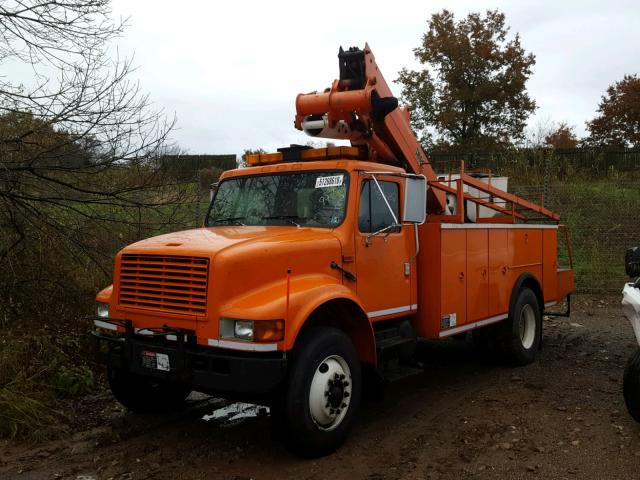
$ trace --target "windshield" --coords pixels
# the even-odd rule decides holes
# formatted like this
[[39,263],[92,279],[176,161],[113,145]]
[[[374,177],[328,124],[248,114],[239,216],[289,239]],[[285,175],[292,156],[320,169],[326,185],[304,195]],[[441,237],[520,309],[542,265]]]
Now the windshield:
[[343,171],[318,171],[246,176],[229,179],[220,183],[208,214],[206,225],[210,227],[221,225],[250,225],[273,226],[277,225],[327,227],[336,227],[342,223],[345,213],[349,176]]

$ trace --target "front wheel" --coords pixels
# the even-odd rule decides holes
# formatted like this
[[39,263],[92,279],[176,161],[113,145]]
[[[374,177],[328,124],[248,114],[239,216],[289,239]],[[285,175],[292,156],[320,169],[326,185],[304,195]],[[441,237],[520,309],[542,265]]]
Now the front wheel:
[[638,422],[640,422],[640,348],[632,356],[627,363],[624,373],[623,380],[623,393],[626,406],[628,411],[632,418]]
[[317,457],[333,452],[344,440],[353,421],[355,413],[359,405],[362,385],[360,364],[355,348],[347,335],[338,329],[326,327],[311,327],[303,333],[294,350],[290,375],[286,389],[278,406],[280,427],[284,436],[284,440],[293,451],[307,457]]

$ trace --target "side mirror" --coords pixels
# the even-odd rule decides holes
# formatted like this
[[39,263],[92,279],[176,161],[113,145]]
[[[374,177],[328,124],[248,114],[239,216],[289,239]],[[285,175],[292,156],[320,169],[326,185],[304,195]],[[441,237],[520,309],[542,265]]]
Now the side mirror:
[[402,221],[408,223],[423,224],[426,219],[426,208],[427,182],[425,176],[413,176],[405,178],[404,203],[403,216]]

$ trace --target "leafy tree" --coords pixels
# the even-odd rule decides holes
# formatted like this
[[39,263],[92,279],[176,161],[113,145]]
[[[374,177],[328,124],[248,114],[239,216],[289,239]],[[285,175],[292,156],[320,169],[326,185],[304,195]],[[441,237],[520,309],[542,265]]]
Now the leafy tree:
[[418,131],[423,142],[435,143],[437,147],[451,147],[463,151],[484,150],[504,146],[522,138],[526,120],[536,107],[526,90],[526,84],[535,61],[534,55],[526,52],[521,45],[519,34],[507,40],[509,29],[505,23],[505,15],[496,10],[486,12],[485,17],[478,13],[472,13],[462,20],[456,21],[453,14],[447,10],[432,15],[420,46],[413,51],[424,68],[416,71],[402,69],[397,80],[402,86],[403,99],[412,107],[412,126]]
[[545,137],[545,143],[555,149],[572,149],[577,147],[579,142],[573,126],[571,126],[565,122],[561,122],[556,128]]
[[623,79],[609,86],[599,105],[596,117],[586,124],[590,134],[586,141],[587,145],[600,146],[625,147],[640,147],[640,77],[636,75],[625,75]]

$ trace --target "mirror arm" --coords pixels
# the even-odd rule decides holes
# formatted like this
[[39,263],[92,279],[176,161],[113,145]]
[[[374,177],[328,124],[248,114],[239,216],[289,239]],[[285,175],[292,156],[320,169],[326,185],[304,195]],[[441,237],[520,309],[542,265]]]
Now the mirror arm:
[[401,228],[403,224],[395,223],[394,223],[375,232],[368,234],[365,240],[365,244],[369,245],[370,243],[371,238],[386,232],[387,232],[387,233],[386,237],[387,236],[391,233],[386,231],[390,230],[394,228]]
[[394,221],[394,226],[400,225],[399,224],[398,220],[385,195],[381,188],[381,187],[375,175],[372,175],[372,179],[373,179],[385,203],[385,204],[389,211]]

